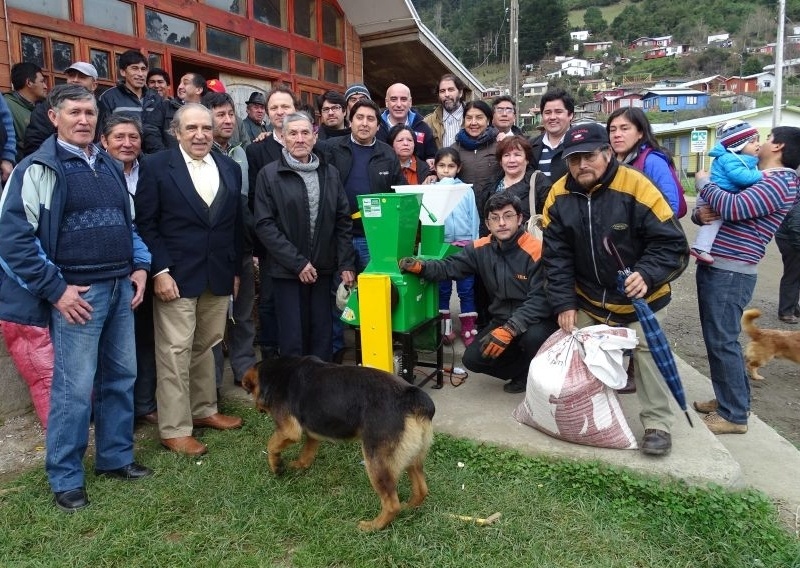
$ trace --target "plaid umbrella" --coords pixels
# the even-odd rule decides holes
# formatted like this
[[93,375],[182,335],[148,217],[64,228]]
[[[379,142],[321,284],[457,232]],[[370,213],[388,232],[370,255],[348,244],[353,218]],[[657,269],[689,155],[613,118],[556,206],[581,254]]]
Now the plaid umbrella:
[[[661,374],[679,406],[683,410],[689,424],[693,427],[687,408],[684,390],[669,343],[653,312],[645,300],[641,298],[630,298],[632,304],[643,331],[652,356]],[[624,263],[611,239],[607,236],[602,240],[605,250],[616,259],[619,266],[617,282],[618,290],[625,296],[625,289],[624,282],[632,272]]]

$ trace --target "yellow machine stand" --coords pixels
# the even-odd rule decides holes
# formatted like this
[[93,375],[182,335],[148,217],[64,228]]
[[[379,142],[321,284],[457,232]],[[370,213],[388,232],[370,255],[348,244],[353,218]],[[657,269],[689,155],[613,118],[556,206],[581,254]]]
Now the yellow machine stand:
[[361,347],[362,364],[368,367],[379,369],[392,373],[394,371],[393,356],[391,306],[391,284],[389,275],[379,274],[362,273],[358,277]]

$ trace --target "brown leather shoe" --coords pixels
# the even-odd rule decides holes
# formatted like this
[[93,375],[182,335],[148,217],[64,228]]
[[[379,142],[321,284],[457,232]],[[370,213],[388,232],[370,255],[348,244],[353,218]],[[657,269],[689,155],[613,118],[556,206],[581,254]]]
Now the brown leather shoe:
[[136,423],[144,423],[154,425],[158,425],[158,414],[156,410],[152,412],[147,414],[141,415],[136,417]]
[[204,427],[222,430],[236,429],[242,427],[242,419],[239,417],[231,416],[227,416],[220,413],[217,413],[204,418],[193,419],[193,426],[199,428],[204,428]]
[[161,444],[168,449],[173,452],[190,456],[199,456],[205,454],[207,451],[207,447],[192,436],[163,439],[161,439]]

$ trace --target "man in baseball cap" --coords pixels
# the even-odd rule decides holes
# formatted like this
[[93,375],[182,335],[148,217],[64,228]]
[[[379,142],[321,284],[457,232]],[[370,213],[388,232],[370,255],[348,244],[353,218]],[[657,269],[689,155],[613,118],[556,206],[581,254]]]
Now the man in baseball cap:
[[[555,181],[547,196],[543,210],[544,235],[541,258],[545,268],[547,295],[562,331],[569,333],[578,328],[599,323],[633,328],[641,339],[633,354],[636,386],[644,435],[639,446],[644,454],[658,456],[668,455],[672,447],[671,430],[673,415],[669,393],[655,363],[630,299],[644,299],[660,322],[671,297],[670,282],[678,277],[688,265],[688,242],[667,201],[650,179],[640,171],[619,164],[610,146],[605,127],[598,123],[583,123],[572,126],[565,134],[562,154],[568,167],[568,173]],[[617,265],[604,249],[604,239],[608,239],[618,247],[622,262],[631,269],[622,290],[617,285]]]
[[98,78],[98,73],[93,64],[86,62],[81,61],[73,63],[64,72],[68,77],[73,74],[79,74],[97,81]]
[[[23,147],[23,155],[27,156],[37,150],[46,138],[50,137],[56,130],[48,116],[50,106],[46,99],[36,104],[31,114],[29,124],[25,132]],[[95,67],[91,63],[80,61],[72,64],[63,71],[67,78],[66,83],[81,85],[89,91],[94,92],[97,86],[98,73]],[[96,140],[100,139],[97,133]]]

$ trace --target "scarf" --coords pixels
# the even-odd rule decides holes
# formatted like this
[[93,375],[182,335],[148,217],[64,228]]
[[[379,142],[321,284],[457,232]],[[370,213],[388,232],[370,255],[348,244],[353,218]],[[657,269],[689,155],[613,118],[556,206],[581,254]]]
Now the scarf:
[[301,162],[292,157],[285,147],[282,151],[287,166],[291,169],[297,172],[303,180],[307,192],[309,208],[309,216],[310,234],[312,241],[314,236],[319,209],[320,201],[320,187],[319,178],[316,171],[320,165],[320,161],[314,154],[310,154],[310,161],[306,163]]
[[473,151],[490,144],[495,141],[498,131],[495,127],[490,126],[477,138],[470,136],[463,127],[456,136],[456,140],[464,149]]

